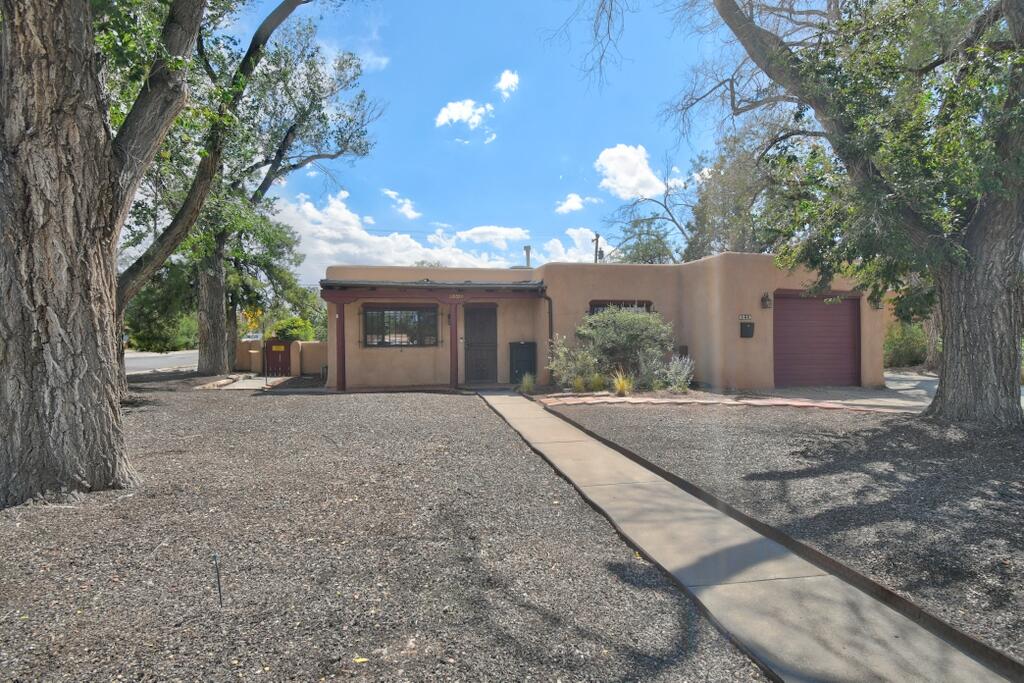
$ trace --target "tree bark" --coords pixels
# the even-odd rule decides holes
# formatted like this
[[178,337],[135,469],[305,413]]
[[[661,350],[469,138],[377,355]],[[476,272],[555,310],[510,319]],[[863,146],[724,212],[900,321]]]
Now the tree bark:
[[227,348],[226,301],[226,288],[224,254],[227,235],[222,231],[215,236],[215,245],[212,253],[205,257],[200,265],[197,282],[199,343],[198,356],[198,375],[220,375],[229,373]]
[[949,265],[937,276],[943,349],[939,365],[939,386],[935,397],[925,414],[949,422],[983,423],[1012,427],[1024,425],[1024,411],[1021,407],[1019,377],[1021,358],[1020,340],[1023,327],[1019,303],[1019,285],[1016,277],[1006,277],[990,264],[981,263],[969,268]]
[[0,159],[0,419],[4,436],[0,440],[0,509],[46,493],[81,492],[132,485],[137,478],[126,457],[119,404],[114,299],[116,283],[116,242],[122,208],[111,185],[120,170],[112,151],[94,55],[91,16],[87,2],[27,3],[4,1],[2,7],[4,25],[0,37],[0,104],[3,108]]
[[237,358],[236,358],[238,338],[237,307],[234,301],[229,296],[226,315],[226,329],[227,333],[226,346],[226,353],[229,369],[233,371],[236,367]]
[[926,336],[926,356],[924,361],[924,365],[926,369],[934,372],[938,370],[941,359],[941,313],[938,306],[933,311],[930,317],[923,321],[922,326]]

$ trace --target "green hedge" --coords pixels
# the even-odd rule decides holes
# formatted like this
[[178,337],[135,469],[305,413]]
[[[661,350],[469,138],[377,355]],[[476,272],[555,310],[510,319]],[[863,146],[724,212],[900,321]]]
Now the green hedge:
[[884,367],[907,367],[919,365],[925,361],[927,353],[927,336],[920,324],[914,323],[897,322],[890,325],[887,330],[884,342]]

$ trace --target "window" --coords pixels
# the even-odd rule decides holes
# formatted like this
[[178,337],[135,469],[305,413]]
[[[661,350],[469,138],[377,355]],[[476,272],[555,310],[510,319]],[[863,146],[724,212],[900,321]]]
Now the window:
[[438,309],[436,305],[428,306],[413,306],[388,305],[384,306],[365,306],[363,310],[364,322],[363,331],[364,345],[368,347],[419,347],[436,346],[438,342]]
[[626,310],[636,312],[651,312],[653,308],[652,302],[644,300],[596,300],[590,302],[589,309],[589,314],[593,314],[598,313],[610,307],[617,307]]

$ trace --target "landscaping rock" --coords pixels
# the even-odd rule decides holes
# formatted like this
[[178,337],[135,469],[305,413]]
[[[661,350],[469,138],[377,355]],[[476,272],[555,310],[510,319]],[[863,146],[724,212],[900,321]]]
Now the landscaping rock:
[[[364,680],[761,680],[760,671],[713,627],[669,578],[642,559],[476,396],[414,394],[304,395],[209,391],[132,383],[139,400],[127,409],[125,434],[143,485],[135,490],[94,493],[71,505],[25,505],[0,512],[0,678],[19,680],[311,680],[345,678]],[[219,607],[212,555],[217,554],[224,605]]]

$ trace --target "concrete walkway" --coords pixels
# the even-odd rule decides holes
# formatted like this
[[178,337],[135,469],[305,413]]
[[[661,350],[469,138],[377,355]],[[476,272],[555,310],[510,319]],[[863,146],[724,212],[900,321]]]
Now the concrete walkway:
[[620,532],[681,583],[741,646],[786,681],[991,681],[1003,679],[907,618],[689,494],[521,396],[493,394],[481,397],[613,522]]

